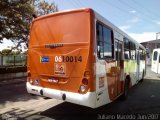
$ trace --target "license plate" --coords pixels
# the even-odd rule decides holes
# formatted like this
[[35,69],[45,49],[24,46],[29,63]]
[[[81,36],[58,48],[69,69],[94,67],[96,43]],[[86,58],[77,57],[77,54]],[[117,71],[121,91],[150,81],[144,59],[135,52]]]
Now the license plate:
[[49,77],[48,82],[53,83],[58,83],[60,81],[56,78],[50,78]]

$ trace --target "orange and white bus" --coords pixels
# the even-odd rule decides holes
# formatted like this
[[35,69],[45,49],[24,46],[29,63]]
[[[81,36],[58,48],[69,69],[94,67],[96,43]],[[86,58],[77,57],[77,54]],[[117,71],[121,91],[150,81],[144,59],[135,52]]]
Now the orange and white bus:
[[82,105],[87,106],[92,108],[96,108],[111,102],[120,96],[127,97],[128,91],[131,86],[135,85],[138,81],[142,80],[145,74],[145,55],[146,51],[144,47],[119,29],[103,17],[90,8],[81,9],[59,12],[39,17],[33,20],[31,27],[29,44],[28,55],[28,76],[26,85],[28,93],[42,96],[52,98],[59,99],[73,103]]

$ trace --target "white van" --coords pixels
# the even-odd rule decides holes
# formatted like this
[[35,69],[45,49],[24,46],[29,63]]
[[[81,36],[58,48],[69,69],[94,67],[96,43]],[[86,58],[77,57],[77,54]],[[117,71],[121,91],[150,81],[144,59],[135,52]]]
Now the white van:
[[153,52],[152,57],[151,70],[156,73],[160,74],[160,48],[156,48],[158,49],[154,49]]

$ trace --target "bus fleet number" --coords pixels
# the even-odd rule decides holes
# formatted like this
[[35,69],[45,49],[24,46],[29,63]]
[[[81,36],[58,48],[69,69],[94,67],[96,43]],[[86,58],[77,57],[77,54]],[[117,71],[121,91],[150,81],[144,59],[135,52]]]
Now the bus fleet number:
[[76,57],[78,56],[55,56],[55,62],[82,62],[82,56]]

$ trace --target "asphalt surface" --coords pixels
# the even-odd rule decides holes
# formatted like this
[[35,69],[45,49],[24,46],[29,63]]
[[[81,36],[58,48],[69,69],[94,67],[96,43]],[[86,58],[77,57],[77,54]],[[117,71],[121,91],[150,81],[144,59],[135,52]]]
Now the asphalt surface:
[[12,84],[1,86],[0,87],[0,119],[6,119],[11,118],[16,120],[16,119],[39,120],[59,120],[82,119],[135,119],[153,119],[155,120],[160,119],[160,80],[158,79],[149,79],[145,78],[144,82],[136,85],[130,89],[129,94],[127,100],[123,101],[119,99],[111,103],[99,108],[95,109],[93,109],[62,101],[53,99],[44,99],[40,97],[30,96],[26,91],[25,82],[20,82],[17,84]]
[[155,73],[151,71],[151,66],[147,66],[145,79],[159,80],[160,80],[160,74]]

